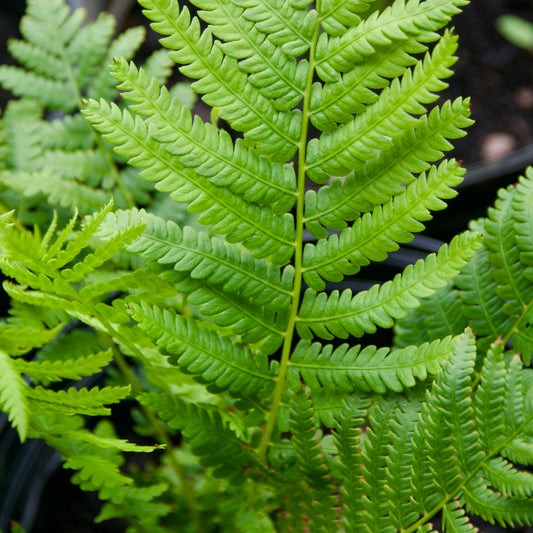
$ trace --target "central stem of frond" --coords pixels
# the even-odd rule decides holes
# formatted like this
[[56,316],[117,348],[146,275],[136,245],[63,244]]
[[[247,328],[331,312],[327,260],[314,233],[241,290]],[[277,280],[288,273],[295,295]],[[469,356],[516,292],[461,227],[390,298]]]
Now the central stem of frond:
[[[315,56],[320,24],[317,17],[313,38],[309,52],[309,65],[302,108],[302,126],[298,146],[297,171],[297,198],[295,218],[295,242],[294,265],[295,272],[289,322],[286,330],[280,362],[279,371],[273,395],[271,406],[258,450],[258,457],[261,463],[266,463],[266,457],[268,449],[275,426],[285,387],[288,366],[291,354],[294,335],[301,295],[303,270],[303,247],[304,209],[306,174],[306,151],[308,139],[309,125],[311,113],[310,108],[310,101],[315,69]],[[319,2],[317,2],[317,11],[319,8]]]

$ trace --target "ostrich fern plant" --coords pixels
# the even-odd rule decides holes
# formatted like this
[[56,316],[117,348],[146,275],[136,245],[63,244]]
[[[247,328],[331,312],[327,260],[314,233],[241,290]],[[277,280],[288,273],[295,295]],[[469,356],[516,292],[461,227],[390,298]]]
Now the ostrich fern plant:
[[[0,403],[22,439],[41,438],[61,453],[65,467],[76,470],[72,480],[106,502],[97,520],[126,517],[132,531],[250,532],[261,531],[429,532],[438,516],[444,531],[470,531],[469,514],[507,525],[533,522],[533,476],[521,467],[533,463],[533,378],[528,368],[533,350],[530,331],[532,232],[531,177],[503,195],[487,219],[384,283],[359,292],[339,286],[370,263],[381,261],[411,239],[454,192],[465,171],[443,155],[470,124],[468,99],[433,105],[451,73],[458,38],[444,27],[468,0],[397,0],[389,9],[371,11],[372,0],[193,0],[194,12],[174,0],[139,0],[169,55],[159,53],[141,69],[129,60],[141,36],[133,29],[107,49],[112,32],[107,16],[83,27],[80,12],[70,13],[60,0],[31,0],[21,27],[24,39],[9,46],[24,67],[0,67],[0,81],[23,99],[11,103],[4,114],[1,181],[5,188],[4,213],[0,218],[0,264],[12,305],[0,328]],[[134,402],[135,429],[152,444],[143,447],[121,438],[107,419],[111,403]],[[173,62],[212,111],[209,123],[184,105],[188,93],[164,86]],[[158,464],[140,471],[123,466],[127,452],[158,453]],[[370,345],[363,336],[396,326],[393,348]],[[110,70],[122,97],[118,102],[104,66],[110,55],[116,56]],[[54,108],[64,113],[53,121],[40,118]],[[85,379],[101,372],[96,386]],[[56,210],[41,207],[45,197]],[[21,126],[29,133],[13,137]],[[67,379],[77,384],[58,388]]]

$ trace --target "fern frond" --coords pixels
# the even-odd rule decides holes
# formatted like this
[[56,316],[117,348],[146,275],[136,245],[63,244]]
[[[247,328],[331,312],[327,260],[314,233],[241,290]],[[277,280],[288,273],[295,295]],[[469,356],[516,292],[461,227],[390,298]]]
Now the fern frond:
[[338,79],[340,72],[347,72],[355,65],[367,57],[375,53],[378,47],[400,42],[414,36],[421,42],[434,41],[438,37],[434,32],[445,26],[454,14],[460,12],[459,6],[465,6],[469,0],[428,0],[424,1],[416,0],[407,2],[403,0],[394,4],[381,12],[375,12],[369,17],[340,36],[326,39],[325,35],[319,40],[317,50],[317,72],[324,81],[334,81]]
[[473,405],[475,414],[477,431],[485,449],[489,451],[499,448],[505,438],[504,427],[506,423],[503,417],[504,413],[506,377],[505,372],[505,364],[503,358],[503,345],[500,341],[493,344],[489,350],[485,359],[481,373],[480,383],[477,389]]
[[514,223],[512,205],[516,190],[514,187],[500,190],[493,208],[488,209],[488,218],[484,220],[485,240],[485,245],[489,253],[489,258],[493,267],[493,274],[498,284],[497,293],[505,302],[503,309],[508,315],[519,315],[529,308],[533,299],[533,287],[530,282],[523,274],[524,269],[520,261],[520,250],[516,245],[513,239],[509,239],[509,234],[514,231]]
[[112,354],[110,350],[77,358],[58,361],[40,360],[27,361],[19,359],[14,363],[19,373],[27,375],[34,382],[49,382],[60,381],[64,379],[78,380],[85,376],[89,376],[100,371],[112,361]]
[[63,432],[61,436],[76,441],[86,442],[101,448],[111,448],[115,450],[119,450],[129,452],[151,452],[157,448],[153,446],[143,446],[131,443],[124,439],[120,439],[115,437],[103,436],[84,430],[72,430]]
[[[533,215],[531,212],[531,208],[533,189],[533,167],[528,167],[525,172],[525,176],[520,176],[516,188],[516,192],[513,198],[513,219],[515,220],[514,227],[516,233],[515,238],[520,251],[520,261],[526,265],[533,265]],[[531,280],[533,270],[530,268],[526,270],[526,276]]]
[[91,148],[93,144],[93,140],[90,127],[85,118],[80,114],[66,116],[61,119],[55,119],[50,121],[46,121],[41,124],[42,139],[41,140],[43,148],[54,150],[65,150],[70,151],[78,149],[86,150]]
[[188,225],[182,230],[178,225],[142,211],[131,210],[109,214],[97,233],[100,238],[109,239],[118,231],[122,231],[133,225],[145,224],[144,233],[125,248],[131,252],[137,253],[146,259],[165,265],[171,265],[177,272],[186,272],[194,279],[200,279],[221,288],[227,292],[253,298],[258,305],[267,305],[275,309],[282,308],[289,303],[292,292],[293,269],[287,266],[283,272],[277,267],[262,260],[253,260],[249,253],[219,239],[211,237],[207,233],[197,232]]
[[[430,448],[436,452],[427,455],[431,470],[439,472],[439,489],[441,493],[455,494],[459,487],[461,480],[467,473],[478,469],[485,454],[475,431],[476,424],[472,416],[472,371],[474,367],[476,356],[475,340],[471,331],[467,330],[457,341],[454,354],[444,365],[442,374],[438,376],[425,406],[428,410],[428,424],[425,429]],[[444,466],[451,461],[445,455],[449,449],[445,446],[451,446],[455,454],[453,464],[448,471]],[[449,434],[443,438],[444,432]],[[446,439],[439,443],[442,438]]]
[[130,386],[120,387],[106,387],[101,389],[97,387],[89,389],[83,388],[78,390],[72,387],[65,390],[54,391],[38,386],[32,389],[28,387],[27,398],[31,403],[31,407],[40,413],[59,413],[71,415],[77,414],[96,415],[109,415],[112,411],[105,405],[116,403],[130,395]]
[[153,129],[154,138],[164,143],[170,152],[179,156],[183,165],[194,169],[196,173],[210,179],[216,186],[227,187],[236,194],[242,195],[244,199],[261,203],[273,203],[280,202],[279,212],[284,212],[291,208],[295,200],[295,179],[293,167],[287,165],[281,166],[270,162],[266,157],[245,146],[241,139],[234,143],[227,132],[202,121],[198,115],[192,117],[190,111],[175,99],[171,99],[165,88],[160,88],[154,80],[150,81],[143,70],[138,71],[133,63],[129,64],[123,60],[116,60],[111,74],[121,83],[117,87],[123,91],[122,96],[132,103],[128,108],[141,115],[147,116],[147,122]]
[[6,143],[8,154],[6,161],[7,168],[25,171],[31,171],[35,169],[41,157],[43,149],[40,143],[41,134],[39,118],[41,118],[43,111],[41,107],[37,102],[29,100],[21,100],[17,101],[10,101],[5,110],[3,121],[3,125],[4,129],[7,134]]
[[506,497],[490,488],[486,482],[480,478],[473,478],[466,485],[461,499],[466,507],[467,510],[479,515],[485,520],[493,524],[497,522],[504,527],[525,524],[529,525],[533,523],[533,510],[531,506],[531,500],[526,498],[512,497]]
[[415,385],[415,377],[422,380],[426,379],[428,374],[437,374],[440,369],[440,364],[450,356],[453,350],[455,341],[451,336],[447,338],[422,345],[418,347],[412,346],[399,350],[391,351],[387,348],[377,348],[373,346],[367,346],[363,349],[358,345],[351,347],[347,344],[342,344],[334,350],[332,345],[323,346],[319,343],[313,343],[303,340],[296,347],[289,363],[288,380],[297,381],[299,375],[312,390],[323,388],[351,392],[355,390],[376,392],[382,394],[389,390],[398,392]]
[[115,29],[115,19],[110,15],[102,14],[94,21],[84,24],[85,10],[78,9],[71,13],[69,7],[61,0],[53,0],[44,9],[39,0],[29,0],[26,13],[21,22],[20,29],[25,40],[12,40],[10,44],[10,52],[24,67],[0,66],[0,84],[17,95],[36,100],[49,109],[57,109],[68,113],[79,107],[82,93],[96,98],[103,97],[113,98],[116,91],[112,86],[107,69],[107,65],[113,56],[108,56],[108,47],[115,54],[123,53],[129,59],[144,38],[144,29],[131,29],[109,46]]
[[404,193],[405,185],[410,184],[414,179],[413,173],[425,171],[431,166],[427,163],[441,158],[444,150],[450,149],[447,139],[457,138],[464,135],[463,129],[471,124],[468,100],[457,99],[453,102],[446,102],[441,108],[435,107],[428,115],[420,118],[414,129],[408,130],[404,135],[393,138],[391,146],[385,149],[375,158],[367,162],[362,168],[343,179],[334,178],[329,185],[322,187],[317,191],[307,191],[305,198],[305,223],[308,230],[317,238],[325,238],[326,234],[321,225],[333,230],[343,230],[346,226],[346,221],[355,220],[361,212],[369,212],[377,205],[387,202],[391,197]]
[[239,485],[244,481],[243,468],[251,463],[251,456],[244,446],[250,442],[243,442],[221,417],[217,410],[209,409],[204,405],[197,405],[185,401],[175,395],[171,397],[158,393],[144,393],[140,399],[142,404],[149,407],[172,427],[181,431],[195,454],[201,457],[201,462],[207,467],[214,467],[213,476],[218,477],[224,477]]
[[67,54],[72,63],[76,66],[76,81],[79,87],[83,87],[87,86],[98,71],[106,55],[108,44],[112,37],[115,30],[115,20],[113,16],[102,12],[93,23],[83,25],[68,45],[68,50]]
[[169,355],[169,363],[180,366],[185,372],[196,376],[199,381],[210,385],[210,389],[217,391],[226,390],[235,394],[266,396],[274,388],[276,365],[269,366],[266,356],[253,354],[246,346],[235,343],[229,338],[217,333],[198,320],[183,317],[171,311],[152,306],[131,304],[132,315],[142,328],[157,344],[164,355]]
[[385,470],[387,482],[384,487],[386,493],[389,497],[389,519],[396,530],[405,530],[418,520],[417,504],[412,496],[411,478],[414,452],[415,428],[420,413],[421,403],[410,397],[407,402],[402,402],[395,415],[391,417],[390,424],[391,429],[390,434],[391,441],[388,446],[387,465]]
[[357,522],[358,504],[362,495],[362,487],[358,480],[363,474],[361,447],[362,427],[368,414],[369,401],[353,400],[347,403],[339,416],[334,435],[335,443],[339,456],[339,463],[338,467],[343,475],[344,485],[341,494],[343,510],[343,522],[347,532],[355,532],[355,523]]
[[[4,350],[12,356],[16,356],[25,354],[35,348],[40,348],[57,337],[61,330],[64,324],[59,324],[51,328],[34,327],[33,325],[28,324],[24,326],[15,325],[8,323],[0,323],[0,350]],[[23,361],[17,360],[17,365]]]
[[5,172],[0,172],[0,182],[22,193],[26,196],[37,195],[45,195],[47,200],[51,204],[70,209],[73,205],[77,206],[80,214],[84,215],[92,213],[106,204],[111,200],[111,195],[105,191],[86,186],[73,180],[65,179],[56,174],[45,172]]
[[189,295],[187,300],[189,304],[197,305],[202,315],[207,316],[218,326],[230,328],[233,333],[240,336],[242,342],[254,344],[254,349],[259,350],[266,355],[271,355],[279,348],[283,341],[283,335],[289,319],[288,314],[288,309],[280,309],[276,311],[267,306],[257,307],[253,299],[230,294],[219,287],[202,281],[186,277],[177,282],[177,287],[181,292]]
[[[483,248],[465,265],[457,277],[455,282],[460,290],[459,294],[463,303],[463,312],[468,319],[471,327],[479,340],[480,349],[485,349],[500,335],[506,335],[513,324],[513,319],[503,312],[504,301],[498,296],[497,285],[487,250]],[[476,229],[483,231],[482,226],[477,226]]]
[[72,469],[77,471],[73,477],[73,481],[78,484],[82,489],[87,491],[102,490],[111,490],[131,484],[134,481],[129,477],[122,474],[114,461],[99,453],[94,452],[92,453],[81,453],[69,456],[65,461],[64,468],[68,469]]
[[421,222],[431,218],[430,210],[443,209],[446,205],[443,199],[451,198],[457,193],[450,188],[461,182],[464,171],[453,161],[444,161],[438,168],[433,167],[427,178],[424,174],[408,186],[404,193],[396,196],[390,201],[374,209],[372,213],[368,213],[356,220],[352,227],[345,230],[339,235],[334,234],[327,239],[319,241],[317,245],[307,244],[304,250],[304,279],[310,287],[316,290],[323,290],[325,285],[321,278],[331,281],[341,281],[345,275],[357,273],[361,267],[373,261],[383,261],[389,253],[399,248],[398,243],[409,242],[413,237],[412,233],[421,231],[424,227]]
[[526,471],[520,471],[515,468],[507,460],[497,457],[487,462],[483,468],[483,474],[493,487],[504,495],[510,497],[516,497],[527,498],[533,495],[533,473]]
[[29,408],[27,398],[28,387],[21,376],[16,367],[16,361],[11,358],[5,351],[0,350],[0,403],[3,411],[7,413],[9,419],[17,429],[21,442],[25,440],[28,432],[29,420]]
[[218,108],[220,117],[225,119],[235,130],[244,132],[245,138],[256,143],[260,151],[272,157],[277,161],[285,161],[294,155],[301,126],[301,114],[298,110],[288,111],[278,111],[271,100],[261,95],[260,91],[248,82],[247,77],[240,69],[235,59],[225,54],[219,46],[213,43],[210,29],[201,33],[199,21],[195,18],[191,19],[189,11],[186,6],[180,10],[177,2],[171,1],[163,5],[159,2],[151,0],[142,0],[141,5],[145,8],[144,13],[153,22],[152,26],[157,32],[167,36],[160,41],[166,47],[173,49],[169,54],[173,60],[184,66],[180,67],[181,72],[189,77],[199,79],[192,85],[196,91],[204,94],[203,99],[207,104]]
[[[393,417],[398,407],[398,402],[393,398],[385,396],[381,398],[370,407],[368,417],[369,427],[366,431],[366,437],[362,442],[362,476],[351,480],[350,483],[358,483],[357,493],[360,497],[355,501],[351,502],[352,510],[351,533],[360,532],[381,532],[392,533],[396,530],[387,518],[389,507],[389,496],[384,492],[387,481],[385,474],[388,450],[392,442],[392,436],[387,422]],[[357,469],[354,474],[358,473]]]
[[481,245],[479,234],[465,233],[459,235],[452,240],[449,247],[443,246],[437,254],[431,254],[427,258],[407,267],[404,272],[381,286],[375,285],[368,291],[361,292],[353,296],[349,288],[341,293],[334,291],[329,295],[308,289],[304,295],[296,325],[302,338],[309,339],[312,332],[325,339],[331,339],[333,334],[338,337],[345,338],[350,334],[356,336],[376,332],[376,326],[385,327],[393,327],[393,319],[406,317],[406,309],[417,307],[419,303],[418,298],[429,295],[435,290],[446,285],[447,281],[455,276],[459,270]]
[[146,169],[142,172],[143,177],[151,181],[159,181],[157,188],[171,193],[172,198],[180,202],[191,202],[187,208],[192,212],[206,212],[198,219],[203,224],[213,224],[212,230],[216,233],[223,233],[230,242],[243,242],[244,246],[254,251],[254,257],[265,257],[273,254],[273,261],[277,264],[286,263],[293,253],[294,222],[291,215],[276,216],[269,207],[246,202],[226,189],[217,187],[201,176],[185,170],[177,157],[167,151],[165,147],[150,136],[146,125],[139,117],[133,118],[129,112],[122,113],[117,106],[101,102],[89,101],[84,110],[85,115],[106,138],[119,146],[114,149],[121,154],[130,157],[130,164]]
[[290,406],[290,425],[292,433],[292,442],[298,456],[304,478],[310,486],[311,503],[309,507],[309,525],[311,529],[332,532],[340,531],[337,522],[338,518],[335,508],[336,501],[334,496],[335,488],[332,483],[316,437],[316,427],[313,416],[311,401],[301,392],[293,395]]
[[[121,57],[126,60],[130,60],[133,56],[144,40],[146,32],[145,28],[143,26],[130,28],[118,35],[106,48],[106,54],[101,63],[102,67],[96,74],[87,90],[86,97],[96,99],[103,98],[109,100],[115,99],[116,94],[116,89],[114,81],[108,70],[108,65],[110,65],[115,57]],[[154,70],[154,75],[169,76],[168,65],[164,62],[156,68],[156,64],[152,63],[150,65]]]
[[448,32],[442,38],[436,46],[431,55],[427,54],[423,62],[417,63],[413,71],[407,69],[400,82],[396,77],[390,85],[381,92],[376,102],[368,106],[364,113],[357,115],[349,122],[341,125],[331,134],[322,134],[319,139],[313,139],[308,144],[306,170],[309,177],[319,184],[328,180],[330,175],[339,176],[345,175],[355,168],[362,166],[365,161],[376,157],[376,150],[381,150],[391,145],[390,139],[417,125],[413,115],[423,115],[427,111],[424,105],[433,102],[437,97],[436,93],[447,86],[441,79],[452,75],[450,68],[456,59],[453,55],[457,46],[457,38]]

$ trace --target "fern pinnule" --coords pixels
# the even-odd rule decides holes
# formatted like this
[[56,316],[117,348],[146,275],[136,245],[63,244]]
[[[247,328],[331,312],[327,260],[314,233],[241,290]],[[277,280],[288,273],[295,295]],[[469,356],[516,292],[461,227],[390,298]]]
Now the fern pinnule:
[[[196,404],[183,400],[177,396],[170,396],[155,392],[143,394],[140,399],[141,403],[159,414],[172,428],[179,429],[188,440],[192,450],[201,458],[201,462],[207,467],[214,467],[213,476],[227,478],[233,483],[241,485],[244,481],[243,467],[254,465],[253,457],[247,448],[251,443],[251,435],[242,435],[238,436],[228,423],[227,413],[213,406]],[[244,442],[240,436],[245,436]]]
[[336,389],[344,392],[371,391],[382,394],[388,391],[400,392],[415,385],[415,377],[424,381],[430,373],[434,375],[439,372],[442,363],[452,352],[455,340],[449,337],[416,347],[410,346],[403,349],[391,351],[387,348],[352,346],[342,344],[334,349],[332,345],[323,345],[302,340],[295,349],[289,365],[288,380],[295,383],[299,374],[307,385],[313,390],[324,388],[332,390]]
[[17,430],[22,443],[26,438],[28,433],[29,419],[29,409],[26,395],[27,385],[15,366],[15,362],[5,350],[0,350],[0,403],[3,411],[7,413],[9,419],[13,424]]

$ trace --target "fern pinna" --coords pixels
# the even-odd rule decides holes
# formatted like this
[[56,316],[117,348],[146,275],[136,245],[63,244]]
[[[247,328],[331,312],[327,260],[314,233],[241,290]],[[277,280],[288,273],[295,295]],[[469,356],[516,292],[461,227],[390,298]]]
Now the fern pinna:
[[[521,315],[515,329],[496,316],[487,343],[477,342],[462,315],[448,316],[456,327],[427,336],[423,324],[438,322],[437,306],[422,319],[416,310],[449,290],[452,278],[463,279],[483,254],[480,228],[464,233],[388,281],[357,293],[335,285],[408,242],[454,193],[465,171],[443,155],[470,124],[468,99],[433,105],[451,73],[458,38],[444,27],[468,0],[398,0],[381,12],[368,0],[193,0],[191,9],[175,0],[139,0],[169,55],[212,111],[210,123],[193,113],[154,75],[123,57],[115,57],[110,70],[123,99],[117,104],[87,90],[81,111],[95,132],[114,147],[117,175],[140,168],[140,176],[171,198],[194,215],[192,224],[181,224],[155,201],[137,202],[133,190],[129,208],[115,211],[111,202],[78,224],[76,214],[60,230],[57,215],[48,229],[31,232],[8,213],[0,221],[1,264],[13,305],[2,327],[0,401],[21,436],[42,437],[62,453],[78,484],[108,500],[97,520],[121,516],[130,520],[134,531],[271,531],[429,531],[438,515],[445,531],[470,531],[468,513],[505,524],[533,522],[531,475],[514,466],[533,462],[532,377],[519,358],[504,351],[511,334],[528,337],[527,275],[511,296],[502,279],[512,280],[517,256],[494,270],[505,317]],[[167,448],[160,467],[138,475],[120,469],[123,451],[149,451],[120,439],[106,421],[89,431],[80,415],[105,415],[108,405],[127,396],[139,402],[134,414],[139,433],[157,440]],[[104,388],[54,390],[50,382],[90,375],[114,360]],[[371,346],[357,339],[400,321],[395,348]],[[503,207],[483,229],[487,244],[506,233]],[[528,258],[528,209],[524,203],[518,234]],[[33,16],[42,15],[45,2],[33,0]],[[17,74],[0,72],[18,89]],[[9,186],[12,168],[1,179]],[[48,408],[36,412],[35,402]]]

